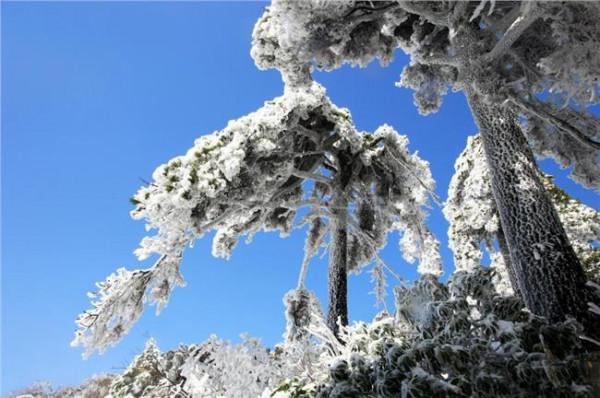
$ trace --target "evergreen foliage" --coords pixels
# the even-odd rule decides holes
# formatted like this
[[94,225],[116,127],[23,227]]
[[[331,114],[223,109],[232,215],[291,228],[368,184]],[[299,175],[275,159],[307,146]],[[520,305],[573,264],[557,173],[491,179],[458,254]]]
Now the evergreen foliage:
[[[96,350],[100,352],[119,341],[141,315],[146,301],[156,304],[158,312],[165,306],[174,287],[185,285],[179,269],[184,250],[211,230],[216,230],[212,252],[213,256],[228,258],[243,235],[250,241],[256,232],[276,230],[284,237],[294,228],[309,225],[300,280],[298,287],[302,289],[309,261],[328,242],[330,257],[330,325],[334,330],[338,318],[347,323],[346,292],[346,274],[379,260],[378,251],[385,246],[390,231],[401,231],[400,245],[404,258],[411,263],[418,259],[420,273],[442,274],[439,244],[426,225],[426,209],[434,184],[428,163],[408,150],[408,139],[385,124],[372,133],[357,131],[348,110],[338,108],[329,101],[323,88],[316,83],[307,88],[290,89],[252,114],[230,122],[224,130],[200,137],[186,155],[177,157],[157,168],[153,175],[153,182],[141,188],[134,197],[136,204],[131,217],[146,220],[148,230],[157,229],[156,235],[144,238],[136,252],[141,261],[156,253],[161,257],[152,268],[130,271],[122,268],[98,284],[98,292],[89,296],[94,299],[93,308],[81,314],[76,323],[79,327],[72,345],[86,347],[85,356]],[[297,211],[306,207],[309,213],[297,218]]]
[[[345,353],[329,359],[330,367],[323,383],[300,383],[296,380],[290,381],[278,390],[281,394],[275,397],[527,397],[535,396],[554,397],[592,397],[599,392],[600,358],[597,353],[588,353],[586,341],[581,339],[582,326],[572,319],[554,324],[527,311],[517,297],[497,294],[492,281],[493,269],[479,267],[471,272],[459,271],[452,276],[447,284],[440,283],[433,276],[423,276],[413,287],[397,289],[397,303],[396,324],[387,329],[379,327],[381,321],[372,323],[371,327],[383,333],[370,333],[366,344],[356,344],[356,334],[345,334]],[[396,332],[402,337],[394,341]]]
[[[600,5],[590,2],[470,2],[274,0],[254,28],[252,55],[258,68],[278,68],[286,85],[284,93],[255,112],[229,123],[225,129],[199,138],[188,152],[155,169],[152,180],[131,199],[134,219],[143,219],[156,234],[143,239],[136,253],[141,260],[157,254],[160,259],[150,268],[131,271],[121,268],[98,285],[92,308],[80,315],[73,345],[85,347],[87,355],[117,343],[139,318],[146,301],[164,308],[174,287],[185,283],[179,271],[184,249],[214,229],[213,256],[228,258],[240,239],[262,231],[278,231],[283,237],[298,227],[308,226],[298,286],[284,297],[287,325],[283,342],[271,350],[246,335],[238,346],[212,335],[205,343],[161,353],[152,340],[121,376],[95,379],[80,388],[56,391],[42,385],[32,387],[26,395],[68,397],[104,394],[108,397],[318,397],[600,397],[600,345],[593,325],[600,325],[600,285],[586,281],[600,278],[600,214],[569,196],[538,170],[534,157],[553,157],[563,167],[571,167],[571,178],[596,190],[600,185],[598,121],[587,109],[598,102]],[[449,88],[465,91],[481,134],[470,138],[457,163],[445,208],[456,271],[445,284],[436,279],[442,272],[438,243],[426,226],[426,208],[435,185],[427,162],[408,150],[408,139],[386,124],[371,133],[357,130],[348,110],[336,107],[310,75],[313,68],[331,70],[346,64],[365,66],[374,58],[387,65],[398,47],[412,56],[397,85],[414,89],[414,103],[422,114],[436,112]],[[377,255],[392,231],[402,232],[399,245],[406,260],[419,262],[420,278],[414,285],[396,288],[396,315],[381,314],[372,322],[347,325],[346,274],[373,263],[378,292],[383,290],[383,263]],[[304,283],[310,260],[326,247],[330,255],[329,314],[325,319],[316,298]],[[492,267],[482,267],[482,245],[490,251]]]
[[[396,288],[396,312],[394,318],[383,312],[370,323],[360,322],[341,327],[336,338],[315,305],[311,306],[309,320],[302,327],[302,339],[288,340],[270,350],[264,347],[259,340],[244,336],[241,344],[235,345],[212,336],[204,343],[161,353],[151,339],[122,375],[111,378],[109,398],[158,397],[215,398],[273,397],[277,398],[340,397],[409,397],[413,398],[446,397],[596,397],[600,389],[600,354],[589,350],[590,345],[600,344],[584,336],[583,327],[574,318],[555,324],[528,311],[517,297],[498,293],[494,285],[494,268],[477,267],[469,272],[457,271],[445,285],[429,273],[411,286]],[[85,386],[57,391],[29,388],[31,397],[88,397],[77,393],[91,389]],[[589,310],[600,316],[600,307],[592,303]],[[600,302],[600,285],[595,285],[596,300]]]

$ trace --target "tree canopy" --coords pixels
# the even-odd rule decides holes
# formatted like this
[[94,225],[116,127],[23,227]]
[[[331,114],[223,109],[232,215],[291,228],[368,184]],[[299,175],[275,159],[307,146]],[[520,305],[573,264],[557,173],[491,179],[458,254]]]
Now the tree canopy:
[[[132,217],[146,221],[148,230],[157,230],[156,234],[143,239],[136,254],[140,260],[159,254],[160,258],[150,269],[129,271],[122,268],[98,285],[100,291],[94,295],[94,308],[82,314],[77,322],[80,328],[72,344],[85,346],[89,352],[116,343],[141,315],[144,301],[156,303],[158,312],[166,304],[173,288],[184,283],[179,268],[184,249],[214,229],[213,256],[228,258],[242,235],[249,241],[256,232],[275,230],[286,236],[294,227],[309,224],[302,275],[310,260],[324,244],[340,206],[348,213],[343,222],[349,229],[347,239],[348,262],[344,267],[350,272],[378,260],[377,252],[386,244],[389,231],[401,231],[400,248],[408,262],[419,260],[419,272],[440,275],[442,270],[438,243],[425,224],[426,210],[434,184],[427,162],[408,151],[408,139],[385,124],[372,133],[360,132],[354,126],[349,112],[332,105],[321,86],[314,84],[307,88],[290,89],[282,96],[267,102],[260,110],[229,123],[225,129],[199,138],[188,152],[158,167],[153,174],[153,181],[140,189],[132,199],[135,206]],[[343,314],[335,313],[333,324]],[[298,213],[304,207],[308,211]]]
[[415,104],[421,113],[426,114],[437,111],[449,87],[458,90],[473,90],[493,102],[506,105],[525,116],[526,135],[536,154],[541,157],[552,157],[563,167],[572,166],[571,177],[589,187],[600,190],[600,167],[597,158],[600,153],[600,122],[587,110],[589,106],[598,103],[600,90],[600,58],[598,51],[600,28],[596,22],[600,14],[600,6],[594,2],[447,1],[384,1],[373,3],[366,1],[298,1],[274,0],[254,29],[252,54],[259,69],[275,68],[281,71],[284,81],[290,85],[308,85],[311,69],[333,70],[344,64],[364,66],[376,58],[385,66],[392,61],[396,48],[410,54],[411,62],[404,69],[397,85],[414,89]]

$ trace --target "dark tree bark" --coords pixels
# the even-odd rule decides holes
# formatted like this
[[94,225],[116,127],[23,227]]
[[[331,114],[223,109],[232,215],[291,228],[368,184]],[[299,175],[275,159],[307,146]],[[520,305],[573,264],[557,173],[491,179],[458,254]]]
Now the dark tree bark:
[[584,271],[569,242],[556,211],[542,183],[533,155],[521,130],[515,114],[504,106],[486,104],[475,93],[467,92],[469,103],[482,137],[486,158],[492,178],[492,189],[511,260],[508,265],[515,280],[515,290],[519,291],[525,304],[533,313],[546,317],[552,322],[563,321],[570,315],[587,325],[590,318],[587,308],[588,296]]
[[336,163],[337,171],[334,177],[334,194],[332,199],[331,208],[332,213],[330,230],[331,238],[329,250],[330,259],[329,264],[328,286],[329,300],[329,307],[327,319],[327,324],[337,338],[339,332],[338,321],[344,326],[348,324],[347,291],[348,237],[348,201],[345,191],[352,175],[352,155],[343,149],[336,152]]
[[347,293],[347,256],[348,252],[347,247],[347,205],[345,200],[340,198],[334,201],[332,210],[333,216],[331,220],[331,239],[329,251],[330,258],[329,263],[328,288],[329,300],[329,307],[327,320],[327,324],[337,338],[338,335],[338,318],[343,326],[348,324]]

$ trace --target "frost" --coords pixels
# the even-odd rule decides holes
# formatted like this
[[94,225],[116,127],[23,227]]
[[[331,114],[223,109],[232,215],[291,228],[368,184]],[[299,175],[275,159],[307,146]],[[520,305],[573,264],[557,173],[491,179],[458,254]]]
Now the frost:
[[189,356],[181,368],[181,375],[184,379],[183,389],[190,397],[199,398],[231,397],[232,398],[259,397],[266,388],[273,388],[286,376],[290,377],[291,373],[285,365],[283,354],[280,350],[270,351],[263,346],[259,340],[243,335],[241,345],[235,345],[212,336],[205,342],[197,346],[191,347]]
[[[480,266],[482,258],[482,245],[489,251],[492,259],[491,265],[497,270],[497,283],[500,290],[510,294],[512,290],[506,268],[504,256],[500,253],[497,244],[501,231],[495,202],[492,194],[491,179],[484,155],[480,136],[476,135],[468,138],[466,147],[455,163],[455,173],[450,184],[448,196],[443,212],[450,224],[448,234],[450,247],[454,254],[455,269],[459,271],[472,271]],[[555,185],[551,177],[542,175],[543,183],[557,211],[563,226],[576,253],[589,277],[597,279],[600,274],[600,261],[598,245],[600,241],[600,212],[572,198],[564,191]],[[545,249],[545,245],[539,242],[534,244],[537,259]]]
[[[256,232],[276,230],[283,236],[288,235],[294,226],[310,225],[299,284],[302,289],[309,262],[328,238],[331,247],[333,222],[340,219],[346,231],[351,254],[346,269],[355,271],[378,260],[378,251],[385,245],[390,231],[404,232],[401,243],[409,260],[419,259],[419,272],[441,274],[441,264],[438,243],[426,226],[426,207],[435,186],[428,163],[408,150],[408,139],[386,124],[371,133],[356,130],[348,110],[338,108],[330,102],[321,86],[315,83],[308,87],[286,89],[284,95],[267,102],[256,112],[229,122],[225,129],[199,138],[185,155],[176,157],[156,169],[151,183],[140,188],[132,200],[136,207],[131,213],[133,218],[146,221],[147,230],[157,232],[143,239],[135,253],[141,261],[156,254],[161,257],[155,266],[145,270],[129,271],[121,270],[103,283],[93,309],[83,314],[78,321],[79,330],[73,344],[85,346],[87,355],[96,349],[102,351],[119,340],[140,316],[145,301],[156,303],[158,312],[165,306],[174,287],[184,283],[178,270],[184,248],[214,229],[212,255],[228,259],[241,237],[251,238]],[[303,208],[309,209],[301,218],[295,215]]]
[[154,266],[148,269],[131,271],[121,268],[111,275],[103,282],[97,283],[98,293],[91,294],[93,308],[81,314],[76,321],[79,328],[71,345],[85,347],[84,357],[88,357],[95,350],[102,352],[109,346],[116,344],[140,317],[146,300],[157,305],[157,312],[164,307],[168,301],[171,291],[176,285],[183,286],[184,282],[179,272],[179,258],[174,258],[163,256]]
[[400,49],[411,57],[410,65],[404,69],[398,86],[411,88],[415,91],[414,98],[420,113],[427,114],[437,110],[448,87],[475,94],[483,101],[524,115],[533,149],[538,156],[554,158],[562,167],[573,166],[572,179],[598,190],[600,142],[598,120],[587,108],[600,102],[600,56],[597,50],[600,40],[600,28],[596,22],[600,17],[600,6],[594,2],[497,2],[493,0],[474,2],[374,2],[358,1],[336,2],[313,0],[302,1],[274,0],[257,23],[253,35],[252,55],[258,68],[278,68],[287,85],[293,87],[311,85],[311,69],[332,70],[348,64],[364,67],[376,58],[385,66],[392,60],[396,49]]

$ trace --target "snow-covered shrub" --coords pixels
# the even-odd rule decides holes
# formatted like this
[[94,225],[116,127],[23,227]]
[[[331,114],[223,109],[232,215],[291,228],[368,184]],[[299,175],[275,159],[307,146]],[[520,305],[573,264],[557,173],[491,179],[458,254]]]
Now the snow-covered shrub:
[[[271,393],[273,397],[301,397],[314,396],[328,380],[330,374],[340,377],[348,373],[348,368],[359,369],[369,366],[369,362],[381,356],[389,346],[394,345],[404,346],[411,332],[408,328],[396,324],[393,317],[382,311],[371,323],[356,322],[348,326],[340,326],[338,338],[333,334],[319,313],[311,313],[311,322],[306,329],[313,337],[311,344],[308,348],[312,348],[314,361],[309,372],[298,374],[282,383]],[[361,386],[368,386],[370,381],[361,379],[365,372],[358,372],[354,383]]]
[[[590,342],[581,338],[583,327],[573,320],[553,324],[528,312],[517,297],[497,294],[492,281],[493,269],[480,267],[472,272],[456,272],[446,286],[427,274],[411,287],[396,289],[397,306],[396,323],[387,318],[362,326],[354,326],[354,340],[360,341],[358,330],[378,330],[383,333],[362,333],[366,340],[356,345],[346,339],[346,347],[329,358],[331,364],[323,382],[317,385],[313,382],[292,380],[280,387],[274,396],[361,397],[526,397],[534,396],[555,397],[592,397],[595,392],[589,384],[600,363],[599,355],[587,353]],[[306,395],[292,395],[299,391]]]
[[[244,335],[239,345],[212,336],[204,343],[161,353],[152,339],[144,350],[121,375],[86,383],[80,387],[56,391],[45,385],[36,385],[23,392],[25,396],[66,398],[85,397],[129,398],[136,397],[230,398],[387,397],[598,397],[600,374],[600,355],[589,351],[597,343],[584,335],[582,326],[572,319],[554,324],[527,311],[517,297],[498,293],[494,285],[494,268],[478,267],[469,271],[457,271],[445,285],[431,274],[424,275],[411,286],[396,288],[396,312],[394,317],[383,312],[370,323],[358,322],[348,326],[339,325],[338,338],[327,325],[312,293],[305,290],[295,290],[286,295],[288,323],[284,342],[269,350],[258,340]],[[590,287],[600,303],[600,285],[589,282]],[[590,302],[590,311],[600,315],[600,306]]]

